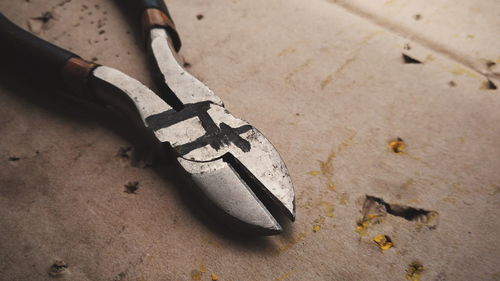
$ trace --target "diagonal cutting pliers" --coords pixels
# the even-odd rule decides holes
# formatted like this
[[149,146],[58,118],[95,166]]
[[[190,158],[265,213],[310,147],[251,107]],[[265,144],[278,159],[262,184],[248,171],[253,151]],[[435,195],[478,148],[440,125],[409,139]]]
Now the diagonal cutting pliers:
[[126,112],[132,111],[153,134],[158,142],[172,149],[180,166],[186,171],[200,190],[217,208],[247,229],[260,234],[268,235],[280,233],[283,229],[262,201],[270,202],[291,220],[295,219],[294,189],[287,169],[276,149],[258,130],[246,122],[231,115],[218,97],[209,88],[186,71],[178,62],[177,54],[182,44],[173,21],[163,0],[129,0],[128,4],[140,18],[150,54],[164,86],[158,95],[138,81],[113,68],[87,61],[72,53],[43,40],[18,27],[0,13],[0,51],[18,66],[27,67],[31,71],[52,79],[70,89],[67,93],[82,99],[93,101],[99,104],[121,109]]

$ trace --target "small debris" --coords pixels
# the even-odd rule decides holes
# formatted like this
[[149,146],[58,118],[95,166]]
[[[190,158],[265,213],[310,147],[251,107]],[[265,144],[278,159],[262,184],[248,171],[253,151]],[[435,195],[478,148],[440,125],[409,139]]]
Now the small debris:
[[424,266],[419,262],[415,261],[408,265],[408,267],[406,271],[406,279],[410,281],[419,281],[421,275],[424,270]]
[[383,252],[393,247],[393,243],[389,236],[383,234],[379,234],[374,237],[373,240]]
[[219,279],[217,275],[213,273],[210,275],[211,280],[214,281],[218,281]]
[[488,80],[484,82],[481,87],[481,90],[496,90],[498,87],[490,80]]
[[56,260],[50,268],[48,272],[49,275],[53,277],[58,277],[62,276],[66,274],[68,268],[68,264],[61,260]]
[[456,87],[457,85],[455,81],[451,80],[452,81],[449,81],[448,85],[451,87]]
[[423,63],[419,60],[415,59],[404,53],[402,53],[403,60],[405,64],[420,64]]
[[92,62],[95,62],[99,59],[97,57],[93,57],[91,58]]
[[204,17],[204,15],[200,14],[199,14],[195,17],[199,20],[202,20]]
[[101,35],[105,33],[105,30],[99,30],[98,34],[99,32],[99,35]]
[[192,66],[189,62],[184,62],[183,66],[186,68],[188,68]]
[[131,194],[135,194],[139,187],[139,182],[135,181],[136,182],[130,182],[125,185],[126,190],[125,191],[126,193]]
[[[125,159],[129,159],[130,157],[129,152],[133,151],[132,150],[132,147],[128,146],[129,147],[120,147],[119,152],[118,150],[117,156],[118,156]],[[117,56],[118,58],[118,55]]]
[[300,113],[295,113],[296,116],[300,116]]
[[12,162],[19,161],[20,159],[20,157],[15,156],[11,156],[7,159]]
[[415,14],[414,17],[415,20],[417,21],[422,19],[422,15],[420,14]]
[[397,139],[393,140],[390,141],[389,144],[390,149],[395,153],[403,153],[406,146],[406,145],[402,138],[398,137]]
[[407,50],[411,50],[411,47],[409,43],[407,43],[404,45],[404,49]]

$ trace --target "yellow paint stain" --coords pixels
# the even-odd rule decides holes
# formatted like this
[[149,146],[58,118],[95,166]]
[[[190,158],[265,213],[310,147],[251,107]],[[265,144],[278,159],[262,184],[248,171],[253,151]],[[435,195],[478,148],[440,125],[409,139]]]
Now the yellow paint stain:
[[206,272],[206,268],[203,266],[201,266],[200,269],[196,270],[192,270],[191,272],[191,276],[192,280],[197,281],[201,280],[202,277],[205,272]]
[[211,276],[210,277],[212,281],[218,281],[219,279],[217,275],[213,273],[209,275]]
[[278,277],[273,280],[275,281],[282,281],[288,279],[288,277],[290,277],[293,273],[293,271],[289,271],[284,273]]
[[423,63],[431,62],[435,60],[435,57],[433,55],[429,54],[424,60]]
[[413,179],[409,179],[401,186],[404,190],[405,189],[413,185],[415,182]]
[[308,174],[313,176],[317,176],[321,174],[321,172],[319,171],[309,171]]
[[355,232],[356,232],[361,236],[366,236],[367,234],[368,228],[373,224],[380,223],[381,219],[379,215],[375,214],[368,214],[367,216],[360,221],[358,221],[356,226],[355,228]]
[[280,57],[287,54],[291,54],[296,52],[296,49],[291,47],[287,48],[285,48],[276,55],[279,57]]
[[464,75],[470,77],[470,78],[481,79],[474,71],[467,69],[466,69],[461,66],[456,66],[451,72],[452,74],[459,75]]
[[301,232],[296,236],[292,238],[289,242],[282,245],[277,249],[279,252],[283,252],[289,249],[298,243],[304,240],[306,237],[307,236],[305,232]]
[[313,232],[319,232],[317,231],[321,230],[321,225],[314,225],[312,229],[313,229]]
[[336,189],[333,178],[333,161],[337,154],[341,152],[342,150],[350,145],[356,134],[353,130],[349,130],[350,132],[349,136],[341,143],[337,147],[336,151],[331,152],[325,161],[318,160],[319,164],[319,171],[316,170],[308,172],[308,174],[315,176],[321,175],[326,181],[326,185],[328,189],[332,191],[336,191]]
[[399,138],[389,141],[389,144],[388,144],[391,150],[395,153],[403,153],[405,149],[406,145],[402,138],[397,137]]
[[322,90],[329,84],[333,81],[333,76],[334,75],[330,74],[321,82],[321,88]]
[[374,32],[364,37],[360,43],[360,45],[362,45],[366,43],[375,37],[384,33],[384,30],[381,30]]
[[293,76],[294,76],[309,66],[312,61],[312,59],[309,59],[291,71],[289,72],[285,78],[285,81],[289,83],[293,82],[292,80]]
[[420,279],[421,275],[424,270],[424,266],[419,262],[413,262],[409,264],[407,269],[406,270],[406,279],[410,281],[420,281]]
[[136,281],[146,281],[146,279],[142,276],[141,276],[137,278]]
[[388,236],[381,234],[374,236],[373,240],[383,252],[393,247],[393,244],[391,240]]
[[332,73],[328,75],[325,78],[321,83],[321,88],[322,90],[328,86],[333,80],[335,76],[342,72],[346,67],[354,61],[357,59],[355,58],[349,58],[338,68]]
[[388,0],[384,2],[383,6],[389,7],[387,6],[393,6],[396,2],[396,0]]
[[468,39],[474,39],[475,37],[475,35],[471,34],[467,34],[466,37]]
[[324,211],[326,216],[332,218],[333,218],[334,212],[334,208],[332,204],[328,202],[324,201],[321,201],[320,204]]
[[343,205],[347,205],[349,199],[349,195],[346,193],[344,192],[340,194],[338,198],[340,204]]
[[409,199],[411,200],[407,200],[406,203],[407,205],[412,204],[416,204],[421,203],[421,201],[417,199]]

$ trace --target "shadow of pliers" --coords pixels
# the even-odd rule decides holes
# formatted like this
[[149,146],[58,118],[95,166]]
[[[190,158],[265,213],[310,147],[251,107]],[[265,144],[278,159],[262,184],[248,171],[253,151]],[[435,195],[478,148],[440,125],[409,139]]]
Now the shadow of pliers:
[[181,41],[166,6],[162,0],[138,0],[129,2],[131,9],[141,17],[143,32],[162,85],[162,92],[158,95],[138,81],[113,68],[89,62],[70,52],[49,43],[21,29],[0,13],[0,33],[1,51],[18,64],[25,65],[33,71],[64,83],[76,97],[111,106],[137,116],[141,122],[155,137],[159,143],[166,145],[174,151],[181,167],[187,172],[201,192],[219,209],[249,230],[266,235],[281,233],[282,228],[262,201],[269,202],[293,221],[295,217],[294,191],[288,171],[278,152],[262,133],[246,122],[233,116],[225,109],[221,99],[206,86],[185,70],[178,62],[177,53],[181,46]]

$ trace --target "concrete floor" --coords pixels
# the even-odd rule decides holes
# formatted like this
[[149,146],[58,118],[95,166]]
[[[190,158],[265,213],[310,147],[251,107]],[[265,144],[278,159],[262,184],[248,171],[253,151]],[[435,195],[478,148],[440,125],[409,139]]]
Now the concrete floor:
[[[500,131],[497,127],[500,121],[500,52],[500,2],[492,0],[470,1],[337,0],[173,1],[167,2],[184,43],[181,53],[190,66],[188,70],[214,90],[232,113],[259,128],[275,145],[290,169],[297,196],[297,219],[294,224],[283,221],[285,233],[271,237],[240,236],[217,223],[217,218],[205,213],[188,191],[169,161],[150,166],[144,160],[146,140],[120,116],[100,108],[61,97],[50,97],[51,90],[35,87],[21,77],[2,71],[0,90],[0,280],[52,280],[51,265],[60,260],[62,280],[358,280],[500,280],[500,201]],[[2,1],[0,10],[14,22],[48,40],[87,58],[123,71],[151,86],[147,60],[134,28],[112,1],[54,0]],[[124,184],[137,181],[140,187],[134,195],[125,192]],[[54,17],[44,24],[35,18],[49,11]],[[382,235],[390,238],[392,245],[374,242]],[[132,147],[125,157],[119,150]]]

